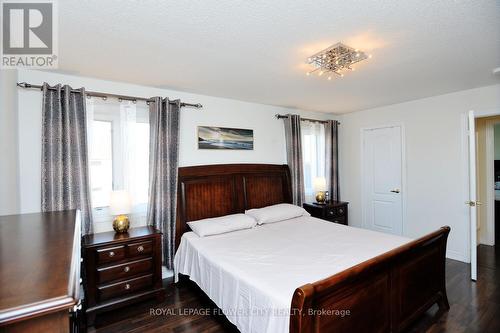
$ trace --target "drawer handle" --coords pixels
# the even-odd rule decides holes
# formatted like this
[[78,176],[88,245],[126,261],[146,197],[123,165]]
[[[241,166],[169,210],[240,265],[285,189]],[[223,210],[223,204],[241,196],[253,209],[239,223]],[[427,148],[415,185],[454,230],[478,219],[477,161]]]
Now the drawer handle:
[[115,252],[114,251],[110,251],[109,253],[109,257],[114,257],[115,256]]
[[340,208],[339,211],[340,215],[341,214],[344,212],[343,209]]
[[124,268],[124,272],[129,272],[130,271],[130,267],[129,266],[125,266]]
[[126,283],[125,286],[125,290],[129,290],[131,286],[129,285],[131,284]]
[[138,246],[137,249],[138,252],[143,252],[144,251],[144,247],[141,245],[142,246]]

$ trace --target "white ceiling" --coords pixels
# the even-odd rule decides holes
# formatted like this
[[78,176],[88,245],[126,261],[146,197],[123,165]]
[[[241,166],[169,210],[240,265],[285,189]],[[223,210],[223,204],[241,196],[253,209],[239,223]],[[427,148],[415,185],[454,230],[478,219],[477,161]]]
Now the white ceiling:
[[[492,75],[492,70],[500,65],[500,0],[494,0],[421,0],[293,1],[289,0],[255,1],[204,0],[192,1],[102,1],[60,0],[59,5],[59,68],[61,72],[187,91],[203,94],[324,112],[343,113],[471,88],[499,83],[499,76]],[[356,71],[347,73],[344,78],[327,81],[326,77],[306,76],[305,58],[339,41],[372,54],[373,58],[359,64]]]

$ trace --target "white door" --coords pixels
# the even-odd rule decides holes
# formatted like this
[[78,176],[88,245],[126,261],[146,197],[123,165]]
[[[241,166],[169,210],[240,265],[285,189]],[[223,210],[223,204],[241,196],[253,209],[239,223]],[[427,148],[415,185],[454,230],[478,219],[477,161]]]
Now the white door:
[[364,227],[372,230],[400,235],[402,234],[403,225],[402,206],[403,202],[402,197],[402,169],[403,165],[402,156],[402,129],[400,125],[380,128],[366,129],[363,130],[363,192],[363,223]]
[[471,279],[475,281],[477,280],[477,205],[476,180],[476,144],[475,121],[474,111],[469,111],[468,116],[468,130],[469,152],[468,161],[469,159],[469,200],[465,203],[469,205],[470,211],[470,239],[471,271]]

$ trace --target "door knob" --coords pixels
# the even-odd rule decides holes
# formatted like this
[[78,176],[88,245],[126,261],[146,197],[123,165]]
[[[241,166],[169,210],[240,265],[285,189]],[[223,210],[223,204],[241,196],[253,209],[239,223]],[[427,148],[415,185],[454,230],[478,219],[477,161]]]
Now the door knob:
[[477,206],[482,205],[482,202],[478,201],[466,201],[465,204],[471,206],[469,207],[473,207]]
[[392,190],[389,192],[396,193],[400,193],[400,189],[396,189],[398,188]]

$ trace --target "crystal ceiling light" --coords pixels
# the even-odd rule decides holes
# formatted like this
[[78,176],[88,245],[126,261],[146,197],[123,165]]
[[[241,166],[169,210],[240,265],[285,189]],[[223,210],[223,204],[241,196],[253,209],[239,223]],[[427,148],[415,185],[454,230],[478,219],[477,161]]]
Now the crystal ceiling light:
[[[339,42],[313,55],[307,59],[307,63],[314,67],[314,68],[306,73],[306,76],[316,72],[320,75],[333,73],[340,77],[345,76],[341,71],[350,70],[354,71],[354,64],[371,57],[371,55],[367,55],[366,53],[348,46]],[[332,76],[327,74],[328,80],[331,80]]]

